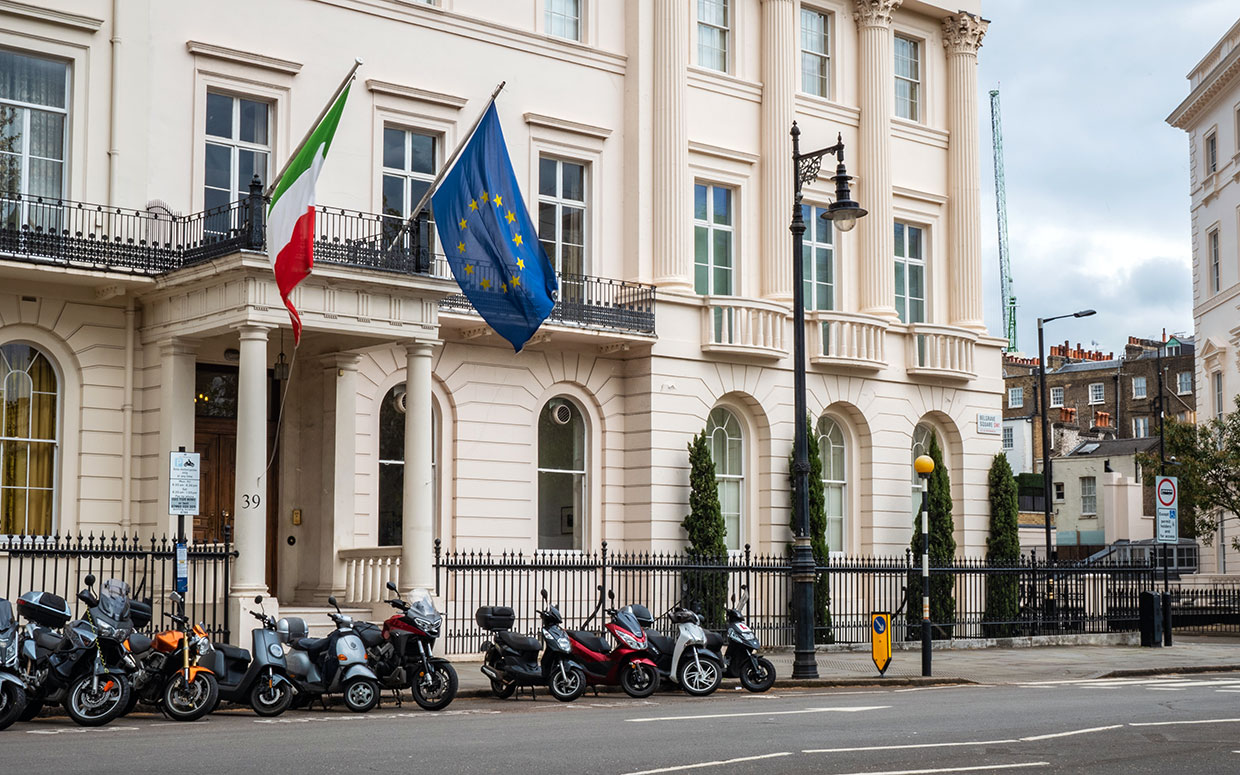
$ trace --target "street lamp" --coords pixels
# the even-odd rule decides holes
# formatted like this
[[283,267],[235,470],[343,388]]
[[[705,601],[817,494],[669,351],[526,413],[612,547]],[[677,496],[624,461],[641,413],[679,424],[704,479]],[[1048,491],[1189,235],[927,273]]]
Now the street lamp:
[[805,154],[799,151],[799,129],[794,121],[790,132],[793,148],[794,194],[793,211],[790,229],[793,236],[794,412],[793,508],[795,529],[794,555],[792,564],[793,580],[793,607],[795,622],[795,654],[792,678],[818,678],[817,665],[814,652],[814,633],[815,613],[813,607],[816,565],[812,552],[809,525],[808,478],[809,468],[806,432],[805,337],[803,283],[803,237],[806,227],[802,213],[802,185],[817,179],[823,156],[833,155],[837,160],[835,200],[823,215],[841,231],[851,230],[858,219],[867,213],[851,197],[844,161],[842,135],[838,135],[835,145]]
[[1042,454],[1044,485],[1044,516],[1046,551],[1046,559],[1048,563],[1055,558],[1052,553],[1051,523],[1052,483],[1050,445],[1048,422],[1048,399],[1046,375],[1047,367],[1044,350],[1043,325],[1047,322],[1070,317],[1079,318],[1095,315],[1096,311],[1092,309],[1086,309],[1077,312],[1045,318],[1037,318],[1039,358],[1039,389],[1041,418]]
[[930,600],[929,549],[928,508],[928,479],[935,466],[933,459],[927,455],[920,455],[914,461],[914,468],[921,481],[922,496],[921,501],[922,559],[922,578],[923,606],[921,628],[922,658],[922,676],[931,677],[931,657],[932,651],[931,640]]

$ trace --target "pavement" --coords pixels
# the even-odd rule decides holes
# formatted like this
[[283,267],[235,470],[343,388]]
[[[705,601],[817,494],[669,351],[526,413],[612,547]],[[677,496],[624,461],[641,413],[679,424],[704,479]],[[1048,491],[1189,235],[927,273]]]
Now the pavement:
[[[789,650],[771,650],[763,653],[774,663],[778,676],[775,688],[808,687],[887,686],[933,685],[948,683],[1015,684],[1033,681],[1079,680],[1135,676],[1235,671],[1240,669],[1240,637],[1176,636],[1173,647],[1145,648],[1135,645],[1051,645],[1020,647],[962,648],[935,648],[932,654],[931,678],[922,677],[920,650],[896,650],[885,674],[880,676],[868,652],[819,651],[817,655],[818,679],[792,679],[793,653]],[[490,696],[489,681],[480,671],[480,658],[453,661],[459,675],[459,692],[462,697]],[[734,679],[726,679],[725,686],[738,684]],[[610,687],[599,687],[605,693]]]

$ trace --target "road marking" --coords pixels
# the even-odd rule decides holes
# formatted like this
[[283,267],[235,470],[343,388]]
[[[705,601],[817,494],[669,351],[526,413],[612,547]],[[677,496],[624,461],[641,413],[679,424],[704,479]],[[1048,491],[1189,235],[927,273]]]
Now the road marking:
[[951,773],[977,771],[988,771],[1047,766],[1050,762],[1035,762],[957,767],[947,768],[923,769],[916,769],[892,771],[874,771],[870,770],[854,773],[848,773],[844,775],[930,775],[936,773]]
[[1121,728],[1122,724],[1113,725],[1055,733],[1019,738],[1023,742],[1030,742],[1097,732]]
[[1151,722],[1130,722],[1128,726],[1139,727],[1182,725],[1213,724],[1218,723],[1240,723],[1240,718],[1230,718],[1226,719],[1187,720],[1175,721]]
[[106,733],[124,731],[138,731],[140,727],[132,726],[120,726],[110,725],[101,727],[69,727],[50,729],[25,730],[27,734],[48,735],[90,733]]
[[667,773],[707,767],[718,766],[775,758],[791,755],[791,752],[780,752],[768,754],[699,763],[633,772],[625,775],[656,775],[660,773]]
[[470,710],[445,710],[434,713],[418,712],[373,713],[345,715],[341,714],[321,715],[310,715],[298,717],[286,717],[262,719],[252,719],[253,723],[262,724],[280,724],[323,723],[336,721],[351,722],[360,722],[409,718],[418,718],[427,719],[454,716],[477,715],[500,715],[503,711],[493,710]]
[[886,751],[948,747],[960,747],[1018,743],[1017,739],[1001,739],[995,740],[953,742],[878,746],[851,747],[823,749],[806,749],[801,752],[806,754],[862,752],[875,751]]
[[1149,690],[1158,691],[1184,691],[1185,689],[1181,687],[1168,687],[1154,686],[1145,687]]
[[689,716],[674,716],[626,719],[627,721],[637,723],[667,721],[696,720],[701,720],[725,718],[738,718],[759,716],[763,717],[772,716],[832,712],[843,712],[848,713],[883,709],[887,709],[892,706],[858,706],[856,707],[816,708],[787,711],[766,711],[734,713],[708,714]]

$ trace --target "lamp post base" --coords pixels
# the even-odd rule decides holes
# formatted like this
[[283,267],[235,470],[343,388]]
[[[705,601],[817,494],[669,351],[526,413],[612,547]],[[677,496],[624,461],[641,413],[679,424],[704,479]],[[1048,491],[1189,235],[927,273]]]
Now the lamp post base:
[[794,556],[792,566],[794,587],[793,591],[794,597],[795,645],[792,678],[797,679],[819,678],[818,674],[814,643],[815,612],[814,607],[814,588],[816,569],[809,536],[795,538]]

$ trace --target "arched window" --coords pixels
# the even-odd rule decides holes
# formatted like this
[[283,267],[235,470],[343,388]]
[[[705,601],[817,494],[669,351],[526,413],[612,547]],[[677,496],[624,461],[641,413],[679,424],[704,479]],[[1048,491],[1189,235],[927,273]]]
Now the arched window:
[[[406,391],[405,384],[401,383],[390,389],[382,401],[379,414],[379,456],[378,543],[382,546],[402,545],[405,420],[405,407]],[[441,422],[439,408],[432,400],[431,426],[432,504],[433,514],[437,515],[440,501],[439,473],[440,433]],[[432,520],[433,538],[439,538],[439,521],[436,515]]]
[[0,535],[50,535],[54,525],[55,475],[58,444],[58,381],[55,370],[47,356],[35,346],[19,343],[0,345],[0,406],[4,407],[0,425]]
[[846,452],[843,433],[837,422],[825,414],[819,420],[817,429],[822,469],[821,473],[824,487],[826,523],[826,538],[829,550],[833,553],[842,553],[846,551],[845,539],[847,502],[845,497],[846,479]]
[[912,463],[918,456],[930,454],[930,441],[934,433],[933,428],[925,423],[919,423],[914,429],[910,463],[910,471],[912,490],[912,515],[919,514],[922,500],[921,491],[921,479],[914,469]]
[[539,549],[583,550],[587,515],[587,431],[584,417],[576,404],[564,397],[555,397],[543,407],[538,423],[538,545]]
[[743,494],[744,490],[743,441],[740,423],[733,414],[723,407],[717,407],[709,414],[706,434],[710,442],[712,458],[715,465],[719,497],[726,530],[725,542],[729,550],[739,550],[743,545]]

